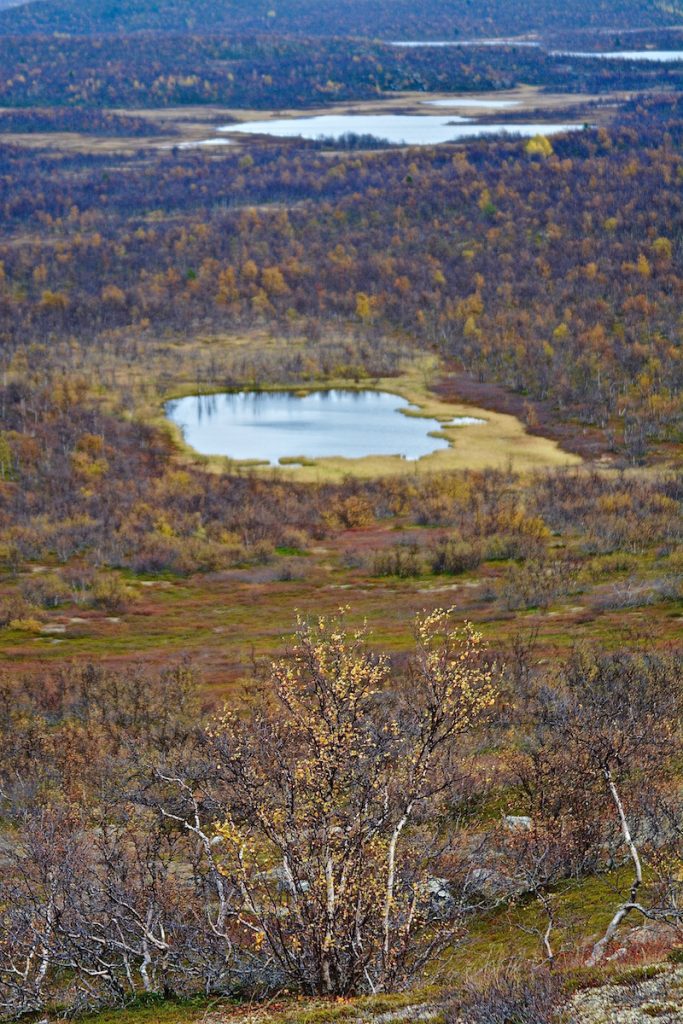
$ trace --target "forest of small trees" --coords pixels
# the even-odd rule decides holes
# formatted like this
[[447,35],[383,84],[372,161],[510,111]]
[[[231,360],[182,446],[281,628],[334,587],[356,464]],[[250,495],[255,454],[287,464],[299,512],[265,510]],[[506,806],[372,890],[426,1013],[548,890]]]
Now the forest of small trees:
[[[618,90],[680,89],[683,64],[631,60],[614,62],[584,58],[556,56],[542,48],[524,46],[447,48],[443,47],[404,48],[374,41],[331,38],[314,40],[264,35],[216,35],[156,33],[105,36],[3,35],[0,18],[0,58],[4,72],[0,79],[0,101],[3,106],[17,107],[162,108],[194,104],[265,109],[319,106],[340,101],[376,99],[385,93],[455,91],[468,92],[511,88],[522,83],[557,91],[600,93]],[[586,48],[584,37],[563,44]],[[668,44],[678,50],[681,37],[674,37]]]
[[219,5],[202,0],[189,7],[178,0],[129,0],[113,5],[103,0],[88,0],[87,4],[72,0],[43,0],[0,14],[0,30],[6,34],[63,33],[80,34],[110,32],[126,33],[152,30],[161,32],[254,31],[293,35],[410,39],[483,38],[562,30],[669,26],[683,15],[679,3],[646,0],[638,5],[637,25],[633,25],[634,12],[627,0],[577,0],[571,7],[549,4],[541,0],[521,0],[513,5],[500,0],[485,0],[475,5],[463,0],[445,0],[437,5],[421,0],[379,0],[370,6],[360,0],[350,0],[342,8],[328,0],[256,0],[224,0]]
[[[674,440],[680,413],[680,300],[682,288],[680,235],[671,229],[680,215],[683,164],[679,150],[683,124],[676,96],[633,102],[611,129],[588,130],[553,141],[550,151],[508,140],[434,149],[329,156],[310,145],[267,143],[219,156],[181,150],[139,159],[53,155],[4,146],[0,154],[0,203],[8,234],[0,244],[3,366],[10,369],[29,337],[42,340],[31,359],[46,368],[67,369],[70,340],[76,333],[83,350],[114,342],[120,352],[145,344],[146,324],[170,333],[227,331],[273,324],[285,335],[319,337],[322,325],[351,324],[360,341],[346,361],[371,373],[382,359],[376,336],[399,331],[457,361],[469,373],[551,404],[558,416],[599,427],[630,460],[643,460],[652,446]],[[230,383],[228,369],[213,372],[216,383]]]
[[152,137],[164,134],[163,130],[159,125],[140,117],[122,115],[109,111],[67,107],[55,108],[22,108],[15,110],[4,110],[0,115],[0,133],[36,134],[69,132],[83,134],[90,134],[98,136]]

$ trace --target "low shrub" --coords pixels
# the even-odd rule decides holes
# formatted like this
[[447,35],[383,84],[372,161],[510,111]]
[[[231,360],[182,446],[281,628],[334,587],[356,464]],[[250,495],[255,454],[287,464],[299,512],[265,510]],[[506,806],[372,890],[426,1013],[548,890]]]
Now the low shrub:
[[543,968],[531,974],[521,972],[512,965],[504,968],[495,974],[486,976],[468,984],[464,996],[453,1000],[447,1005],[444,1016],[445,1024],[557,1024],[562,1020],[561,1009],[564,998],[562,977]]
[[437,544],[430,553],[429,558],[430,569],[434,574],[443,575],[457,575],[475,569],[482,563],[482,553],[480,545],[462,540],[448,539]]
[[683,584],[680,578],[676,576],[668,576],[648,581],[635,578],[630,578],[622,582],[616,583],[607,590],[597,594],[593,597],[592,604],[595,610],[602,611],[616,610],[650,606],[664,602],[679,600],[683,594]]
[[53,609],[65,603],[71,599],[71,590],[64,580],[54,572],[47,574],[33,574],[22,583],[21,590],[23,596],[30,604],[47,609]]
[[500,597],[506,608],[511,611],[537,607],[546,609],[558,598],[574,592],[577,585],[578,573],[574,564],[565,560],[533,561],[521,565],[514,565],[509,568],[502,580],[500,588]]
[[592,558],[585,570],[590,580],[608,579],[613,576],[622,573],[632,573],[638,568],[638,559],[626,553],[615,553]]
[[100,573],[95,578],[92,589],[92,604],[109,612],[122,612],[130,605],[132,598],[132,591],[124,583],[119,576],[113,573]]
[[418,577],[422,571],[422,562],[418,547],[414,544],[399,543],[388,548],[376,551],[372,558],[372,574],[379,577],[386,576],[396,576],[400,578]]

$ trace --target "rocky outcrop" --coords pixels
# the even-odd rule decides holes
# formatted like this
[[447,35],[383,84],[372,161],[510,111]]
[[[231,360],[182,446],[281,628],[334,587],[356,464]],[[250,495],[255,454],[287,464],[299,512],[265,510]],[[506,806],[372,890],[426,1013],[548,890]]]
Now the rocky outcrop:
[[683,1024],[683,967],[673,967],[669,965],[653,965],[636,967],[623,971],[612,984],[582,992],[573,999],[567,1017],[570,1024],[654,1024]]

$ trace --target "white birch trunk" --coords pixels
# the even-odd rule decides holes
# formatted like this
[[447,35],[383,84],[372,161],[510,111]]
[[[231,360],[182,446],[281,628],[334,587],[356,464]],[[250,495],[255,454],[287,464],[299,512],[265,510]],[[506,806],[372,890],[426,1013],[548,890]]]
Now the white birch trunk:
[[402,818],[398,822],[390,840],[387,865],[387,879],[384,912],[383,931],[383,945],[385,961],[388,959],[390,950],[391,922],[391,912],[394,898],[396,851],[399,838],[409,819],[413,805],[411,801],[407,806]]
[[588,963],[591,967],[600,962],[623,920],[637,907],[636,898],[643,881],[642,866],[637,848],[633,839],[623,805],[610,770],[606,768],[603,773],[618,813],[622,834],[634,867],[635,874],[628,900],[620,906],[610,922],[604,935],[594,946]]

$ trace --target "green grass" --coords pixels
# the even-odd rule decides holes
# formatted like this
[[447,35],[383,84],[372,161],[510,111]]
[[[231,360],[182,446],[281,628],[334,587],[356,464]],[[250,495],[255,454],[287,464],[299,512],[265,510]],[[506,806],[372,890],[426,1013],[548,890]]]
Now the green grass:
[[[278,559],[305,558],[307,578],[259,582],[260,567],[178,578],[169,574],[154,581],[157,586],[142,586],[148,575],[125,574],[134,595],[129,605],[110,623],[108,612],[72,606],[39,613],[43,624],[65,623],[66,633],[50,636],[33,629],[0,628],[0,661],[30,670],[39,663],[57,664],[66,660],[143,661],[154,664],[176,660],[185,652],[197,660],[208,690],[226,695],[235,681],[241,681],[251,673],[251,655],[269,659],[283,653],[297,611],[334,614],[342,604],[351,606],[350,624],[368,622],[375,648],[404,653],[413,647],[412,622],[416,612],[454,604],[457,616],[471,619],[496,648],[521,629],[540,626],[538,656],[555,659],[578,642],[596,643],[608,650],[642,635],[656,646],[667,646],[678,634],[683,610],[681,601],[627,609],[596,611],[590,607],[595,584],[585,583],[585,593],[562,600],[545,614],[527,610],[509,612],[498,603],[483,600],[479,590],[466,585],[477,580],[495,588],[501,570],[499,565],[485,564],[476,572],[454,577],[423,574],[414,580],[372,576],[370,566],[346,567],[343,552],[350,547],[368,557],[384,543],[395,522],[326,540],[324,550],[304,552],[289,546],[281,548],[270,568],[278,570]],[[22,581],[6,577],[0,583],[0,598],[16,596]],[[86,616],[86,622],[70,623],[70,618]]]
[[208,1012],[224,1008],[228,1010],[235,1006],[223,1000],[209,1000],[201,998],[182,1000],[164,1000],[160,998],[152,997],[140,999],[127,1008],[106,1011],[81,1018],[84,1024],[184,1024],[204,1018]]
[[283,997],[268,1003],[260,1004],[239,1003],[235,1001],[198,999],[178,1000],[163,1000],[152,997],[140,999],[127,1008],[107,1011],[82,1018],[83,1024],[191,1024],[204,1020],[210,1014],[221,1019],[249,1024],[257,1021],[261,1024],[334,1024],[339,1021],[354,1020],[374,1015],[395,1014],[393,1018],[397,1023],[404,1019],[403,1012],[407,1007],[426,1002],[438,994],[435,989],[423,989],[415,992],[393,995],[383,995],[331,1001],[312,998]]
[[[507,959],[525,958],[534,961],[543,957],[539,932],[544,930],[547,922],[539,904],[533,900],[522,900],[516,905],[503,908],[474,922],[463,944],[453,952],[452,967],[456,974],[465,974],[502,963]],[[567,948],[576,952],[584,944],[603,933],[612,917],[630,877],[627,870],[562,884],[554,895],[558,924],[552,938],[553,945],[557,953]]]

